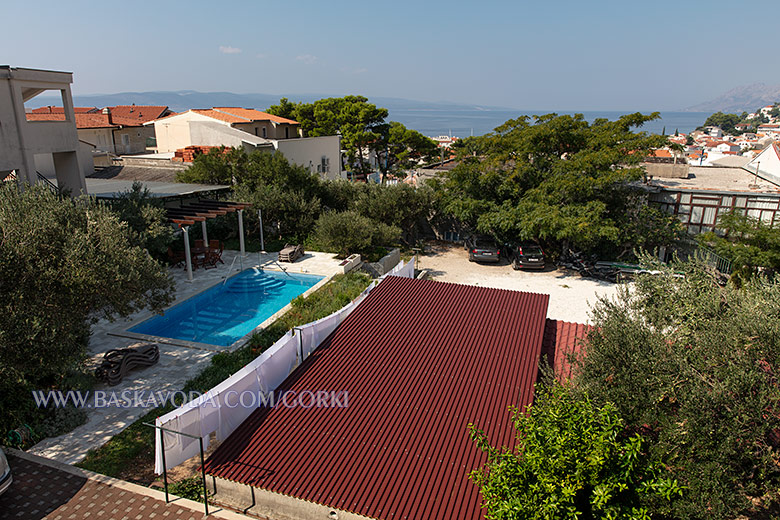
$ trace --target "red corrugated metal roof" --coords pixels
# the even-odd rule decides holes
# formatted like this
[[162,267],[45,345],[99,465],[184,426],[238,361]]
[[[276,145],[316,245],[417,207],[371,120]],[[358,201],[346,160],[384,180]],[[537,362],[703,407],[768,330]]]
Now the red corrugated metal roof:
[[511,447],[516,443],[508,405],[523,407],[532,402],[549,296],[439,282],[387,277],[285,382],[280,390],[305,391],[348,391],[349,408],[277,408],[256,410],[208,459],[205,470],[212,475],[378,519],[483,518],[478,488],[467,475],[486,461],[469,437],[467,426],[470,422],[486,432],[493,443]]
[[583,343],[592,327],[588,325],[557,320],[547,319],[545,329],[542,356],[546,356],[549,364],[553,367],[556,378],[562,382],[572,378],[572,364],[569,357],[582,355]]

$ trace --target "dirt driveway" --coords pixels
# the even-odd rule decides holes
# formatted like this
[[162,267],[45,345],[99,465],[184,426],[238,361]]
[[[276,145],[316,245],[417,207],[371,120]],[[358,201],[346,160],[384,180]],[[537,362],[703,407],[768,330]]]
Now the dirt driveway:
[[467,253],[462,246],[446,243],[434,242],[427,244],[426,253],[419,256],[418,269],[429,269],[432,279],[449,282],[546,294],[550,295],[548,318],[573,322],[590,323],[590,308],[600,296],[613,297],[616,293],[619,285],[587,278],[548,266],[544,271],[516,271],[504,260],[499,264],[483,264],[469,262]]

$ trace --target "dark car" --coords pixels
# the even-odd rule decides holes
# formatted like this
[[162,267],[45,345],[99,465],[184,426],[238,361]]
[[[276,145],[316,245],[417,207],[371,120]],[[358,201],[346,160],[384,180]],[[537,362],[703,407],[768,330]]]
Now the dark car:
[[495,263],[500,262],[501,254],[500,248],[491,239],[475,238],[466,239],[465,245],[469,255],[469,261],[486,262],[491,262]]
[[523,243],[518,245],[514,245],[509,248],[507,253],[508,257],[511,262],[514,269],[517,270],[527,268],[543,269],[545,266],[545,258],[543,250],[539,245],[532,243]]

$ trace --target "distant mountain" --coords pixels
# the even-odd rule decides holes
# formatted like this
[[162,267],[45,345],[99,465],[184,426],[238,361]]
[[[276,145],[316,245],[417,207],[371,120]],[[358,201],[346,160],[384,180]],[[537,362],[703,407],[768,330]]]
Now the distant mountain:
[[[184,111],[193,108],[210,108],[216,106],[233,106],[262,109],[277,103],[281,97],[286,97],[292,101],[311,102],[331,96],[322,94],[281,95],[277,94],[240,94],[228,92],[164,91],[151,91],[149,92],[130,92],[111,94],[74,95],[74,105],[79,106],[92,106],[101,107],[119,105],[164,105],[177,112]],[[434,103],[399,98],[377,97],[366,96],[370,102],[390,110],[455,110],[459,109],[478,110],[507,110],[503,107],[480,106],[438,102]],[[41,96],[35,99],[39,106],[61,103],[58,98]]]
[[760,108],[772,104],[780,100],[780,85],[768,85],[761,83],[739,86],[712,100],[687,108],[686,111],[699,112],[708,112],[713,113],[719,111],[729,113],[753,112]]

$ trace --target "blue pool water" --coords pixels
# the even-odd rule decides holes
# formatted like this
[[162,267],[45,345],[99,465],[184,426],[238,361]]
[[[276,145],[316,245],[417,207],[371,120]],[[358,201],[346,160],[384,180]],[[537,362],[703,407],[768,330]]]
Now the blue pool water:
[[130,332],[191,341],[221,346],[228,346],[243,337],[291,301],[321,280],[321,276],[272,272],[254,268],[245,271],[219,284],[168,309],[164,314],[153,317],[129,329]]

